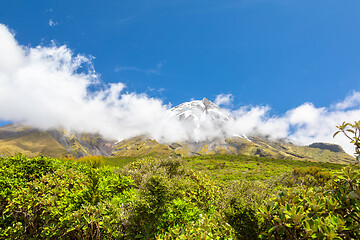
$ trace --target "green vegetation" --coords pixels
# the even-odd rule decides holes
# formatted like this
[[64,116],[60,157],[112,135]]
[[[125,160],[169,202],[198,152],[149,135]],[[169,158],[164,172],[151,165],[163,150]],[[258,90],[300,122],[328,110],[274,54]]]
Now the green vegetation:
[[359,239],[360,235],[360,188],[359,173],[353,171],[351,167],[345,167],[343,171],[332,180],[327,182],[325,186],[315,187],[311,187],[307,186],[303,188],[291,188],[280,192],[276,198],[266,203],[266,206],[260,209],[261,214],[265,221],[265,231],[261,236],[266,239],[309,239],[313,238],[320,239]]
[[[260,236],[271,236],[271,231],[267,235],[263,232],[274,222],[280,208],[272,207],[265,217],[264,209],[272,205],[271,201],[264,205],[264,200],[272,200],[279,191],[286,189],[288,197],[295,197],[291,192],[297,189],[305,190],[312,186],[323,187],[331,182],[331,176],[335,176],[342,166],[337,164],[305,162],[290,160],[267,159],[258,157],[221,155],[194,157],[185,159],[166,157],[161,155],[144,157],[140,159],[131,157],[107,158],[101,156],[85,157],[79,159],[67,158],[63,160],[43,157],[27,158],[21,154],[15,156],[1,159],[0,179],[0,238],[9,239],[22,239],[26,238],[43,239],[55,238],[66,239],[198,239],[256,239]],[[233,176],[229,179],[229,169],[234,169]]]
[[[331,175],[318,169],[311,169],[304,171],[296,169],[294,172],[297,178],[303,178],[294,182],[303,184],[296,184],[292,187],[282,189],[276,197],[268,201],[265,206],[260,208],[260,213],[264,221],[264,230],[259,237],[266,239],[360,239],[360,172],[351,165],[343,168],[340,172]],[[341,132],[350,139],[356,148],[357,159],[359,159],[359,149],[360,145],[359,141],[360,121],[353,124],[343,122],[342,126],[338,126],[339,131],[334,134],[334,136]]]
[[[360,239],[360,174],[357,166],[329,163],[276,159],[239,155],[225,155],[199,156],[183,158],[165,155],[149,155],[141,157],[131,157],[125,156],[113,158],[98,156],[89,156],[77,159],[71,157],[62,159],[43,157],[27,158],[22,154],[0,159],[0,239]],[[355,137],[350,136],[355,146],[359,146],[358,137],[359,126],[355,124],[339,126],[340,132],[353,133]]]
[[277,159],[239,155],[214,155],[212,156],[200,156],[184,158],[187,161],[191,168],[205,172],[217,180],[228,181],[241,179],[252,180],[270,180],[278,177],[282,177],[284,174],[291,173],[295,167],[303,169],[307,167],[317,167],[331,171],[336,171],[341,169],[344,165],[331,163],[303,161],[284,159]]
[[57,158],[66,157],[72,157],[79,158],[85,156],[97,155],[110,156],[114,158],[123,158],[115,161],[110,157],[109,160],[116,164],[128,157],[136,158],[140,156],[156,155],[177,156],[187,157],[197,155],[211,155],[230,154],[235,155],[239,154],[277,159],[290,159],[303,161],[324,162],[328,162],[344,164],[354,163],[355,159],[351,156],[345,153],[340,146],[323,143],[312,144],[311,146],[297,146],[285,141],[274,141],[264,137],[252,137],[249,139],[238,137],[228,138],[224,141],[202,142],[198,143],[184,142],[180,142],[169,144],[161,144],[154,140],[149,139],[144,136],[124,140],[120,142],[116,142],[112,140],[102,138],[99,134],[82,133],[78,133],[61,129],[53,129],[45,131],[15,124],[0,127],[0,156],[12,156],[18,153],[22,153],[29,157],[46,156]]
[[357,159],[359,162],[360,158],[360,121],[355,121],[354,124],[343,122],[344,123],[336,128],[340,129],[332,136],[334,137],[339,133],[341,132],[342,133],[348,138],[355,147],[355,154],[357,155]]
[[136,161],[121,169],[102,165],[102,160],[98,158],[92,158],[75,161],[70,159],[62,160],[42,157],[34,158],[27,158],[21,154],[16,156],[1,159],[0,180],[1,187],[0,198],[1,205],[0,212],[0,237],[7,239],[47,239],[51,238],[70,239],[116,239],[120,238],[133,239],[137,238],[160,239],[166,239],[181,236],[186,239],[193,237],[198,238],[205,234],[211,238],[218,236],[234,236],[234,231],[221,215],[221,189],[217,186],[205,175],[187,168],[182,159],[157,159],[150,157]]

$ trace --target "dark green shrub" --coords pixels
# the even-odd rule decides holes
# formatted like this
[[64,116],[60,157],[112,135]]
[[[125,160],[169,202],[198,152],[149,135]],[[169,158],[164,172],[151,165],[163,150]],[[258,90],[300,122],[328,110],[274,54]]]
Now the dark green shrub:
[[256,209],[254,207],[239,199],[234,199],[233,197],[230,201],[227,207],[224,211],[226,218],[227,222],[233,227],[236,232],[237,239],[257,239],[259,232],[259,220]]
[[[67,239],[107,239],[117,238],[125,235],[124,226],[125,218],[124,213],[126,210],[123,206],[127,204],[128,200],[133,193],[131,187],[132,181],[129,177],[121,176],[109,168],[96,169],[88,165],[65,162],[61,167],[57,167],[53,172],[46,170],[43,175],[39,173],[38,177],[29,181],[22,186],[12,189],[12,195],[8,197],[6,205],[2,205],[3,211],[0,220],[0,238],[13,239],[52,239],[56,238]],[[20,171],[27,173],[29,168],[24,168]],[[14,179],[7,178],[10,182]],[[12,169],[9,165],[8,169]]]
[[[163,239],[180,238],[184,239],[190,233],[199,235],[197,228],[202,229],[209,234],[214,234],[218,237],[221,231],[229,232],[233,231],[230,225],[222,226],[218,224],[225,224],[224,219],[220,217],[221,198],[221,189],[206,175],[202,173],[196,172],[187,168],[184,161],[179,159],[158,159],[148,158],[133,163],[121,171],[124,174],[128,174],[134,179],[139,192],[133,200],[133,209],[129,217],[131,224],[131,232],[133,238],[156,238]],[[202,223],[204,216],[211,225],[206,226]]]
[[236,232],[237,239],[256,239],[260,233],[261,219],[257,212],[258,208],[263,205],[263,201],[268,198],[271,194],[271,189],[268,182],[263,183],[256,181],[239,180],[230,184],[225,190],[226,194],[223,199],[224,201],[223,211],[225,216],[226,221],[233,227]]

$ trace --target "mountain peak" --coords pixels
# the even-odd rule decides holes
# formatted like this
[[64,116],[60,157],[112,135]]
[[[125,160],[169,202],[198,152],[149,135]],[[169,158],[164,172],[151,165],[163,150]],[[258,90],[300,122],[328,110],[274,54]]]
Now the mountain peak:
[[202,100],[203,105],[204,103],[205,109],[206,110],[210,108],[221,108],[217,106],[217,105],[206,98],[204,97]]
[[206,98],[205,96],[202,100],[202,102],[212,102]]
[[192,123],[194,129],[205,129],[209,128],[209,131],[214,131],[214,129],[221,129],[221,126],[228,120],[233,118],[231,114],[206,98],[201,99],[203,100],[194,100],[190,102],[186,102],[182,104],[171,109],[172,114],[175,114],[179,120],[185,120],[186,124]]

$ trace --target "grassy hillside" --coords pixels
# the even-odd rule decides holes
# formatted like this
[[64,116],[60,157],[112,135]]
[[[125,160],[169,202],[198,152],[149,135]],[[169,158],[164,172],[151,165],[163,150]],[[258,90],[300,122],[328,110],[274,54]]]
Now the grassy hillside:
[[[320,168],[326,171],[335,172],[347,165],[323,162],[301,161],[289,159],[278,159],[252,156],[242,155],[233,155],[225,154],[223,155],[211,155],[201,156],[183,157],[174,156],[170,158],[181,159],[185,161],[188,168],[203,172],[212,177],[215,181],[228,182],[238,180],[247,180],[251,181],[255,180],[266,181],[281,177],[292,172],[295,168],[302,169],[306,169],[310,167],[315,167]],[[73,161],[89,161],[93,159],[96,159],[106,165],[114,167],[123,167],[128,164],[150,158],[161,159],[167,159],[170,157],[166,154],[161,154],[153,153],[148,155],[138,156],[123,156],[115,157],[93,156],[88,156],[77,159],[72,158]]]
[[313,148],[305,146],[297,146],[287,142],[281,141],[274,141],[266,138],[252,137],[248,139],[237,137],[226,139],[225,141],[219,140],[215,140],[212,142],[200,142],[194,143],[184,142],[174,143],[169,145],[165,144],[161,144],[154,140],[150,140],[142,137],[138,137],[129,140],[125,140],[115,145],[112,156],[144,156],[150,154],[161,154],[176,155],[184,157],[203,155],[223,155],[227,154],[232,155],[242,155],[262,157],[278,159],[292,159],[302,161],[324,162],[328,162],[344,164],[354,162],[356,159],[342,151],[338,152],[331,151],[327,149]]
[[31,157],[40,156],[60,157],[65,156],[71,156],[80,157],[90,155],[103,155],[107,156],[111,154],[114,141],[106,141],[97,134],[91,134],[83,133],[79,134],[74,132],[68,132],[64,129],[53,129],[45,131],[42,130],[15,124],[11,124],[0,127],[0,155],[5,156],[10,156],[16,153],[21,153]]
[[[323,149],[315,147],[297,146],[285,141],[275,141],[267,138],[255,137],[244,138],[236,137],[225,139],[214,139],[213,141],[199,142],[180,142],[168,144],[160,143],[155,140],[144,137],[137,137],[119,142],[102,138],[99,134],[95,134],[68,132],[63,129],[55,129],[44,131],[19,125],[12,124],[0,127],[0,155],[5,156],[10,156],[16,153],[22,153],[28,156],[39,156],[41,155],[54,157],[71,156],[80,157],[94,155],[98,155],[118,157],[132,157],[145,156],[151,154],[158,154],[170,156],[180,156],[185,157],[203,155],[217,155],[221,154],[242,155],[272,158],[277,159],[291,159],[304,161],[346,163],[354,162],[355,159],[342,151],[341,147],[335,146],[338,151],[332,151],[328,149]],[[326,146],[325,143],[319,146]]]
[[123,156],[132,156],[132,157],[149,155],[150,154],[159,154],[176,155],[173,151],[168,145],[160,144],[155,140],[148,139],[140,137],[136,137],[129,140],[125,140],[115,144],[114,149],[112,153],[112,155],[116,157]]
[[13,155],[17,153],[22,153],[30,157],[41,156],[39,155],[55,157],[72,156],[72,154],[68,151],[60,144],[46,132],[38,131],[33,131],[24,134],[18,137],[11,138],[5,139],[0,139],[0,151],[1,155],[5,156],[9,156]]
[[192,169],[205,172],[217,180],[228,181],[241,179],[250,180],[270,180],[274,178],[279,177],[287,173],[291,173],[296,168],[305,169],[309,167],[317,167],[329,171],[336,171],[345,166],[341,164],[328,163],[320,162],[302,161],[287,159],[278,159],[240,155],[215,155],[211,156],[200,156],[184,158]]

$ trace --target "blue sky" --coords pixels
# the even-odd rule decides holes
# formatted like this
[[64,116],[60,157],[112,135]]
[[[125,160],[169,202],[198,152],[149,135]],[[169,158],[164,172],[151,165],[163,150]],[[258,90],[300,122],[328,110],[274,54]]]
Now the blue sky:
[[[194,129],[189,129],[169,115],[169,103],[174,106],[193,99],[207,98],[219,103],[236,117],[233,122],[229,122],[223,132],[230,136],[259,132],[277,139],[284,138],[303,145],[318,141],[339,143],[351,154],[353,148],[344,137],[331,138],[337,127],[341,122],[360,120],[360,26],[360,1],[308,0],[208,0],[100,1],[61,1],[47,0],[40,1],[0,0],[0,125],[11,122],[17,122],[45,129],[62,126],[76,131],[97,132],[115,139],[123,139],[144,134],[155,139],[168,142],[193,138]],[[205,126],[196,130],[202,138],[206,139],[218,131],[218,127],[204,122]]]
[[191,99],[199,99],[206,97],[212,100],[221,93],[234,95],[234,108],[247,104],[258,105],[269,105],[275,113],[282,113],[305,102],[311,102],[318,106],[327,106],[349,95],[352,90],[359,90],[360,72],[360,13],[360,1],[307,0],[295,1],[286,0],[202,1],[140,1],[136,0],[122,1],[56,1],[52,0],[38,1],[0,0],[0,22],[6,25],[16,33],[16,38],[20,44],[28,46],[47,45],[53,40],[60,45],[65,44],[76,53],[95,56],[94,65],[103,82],[124,82],[129,92],[146,93],[151,96],[159,97],[175,105]]

